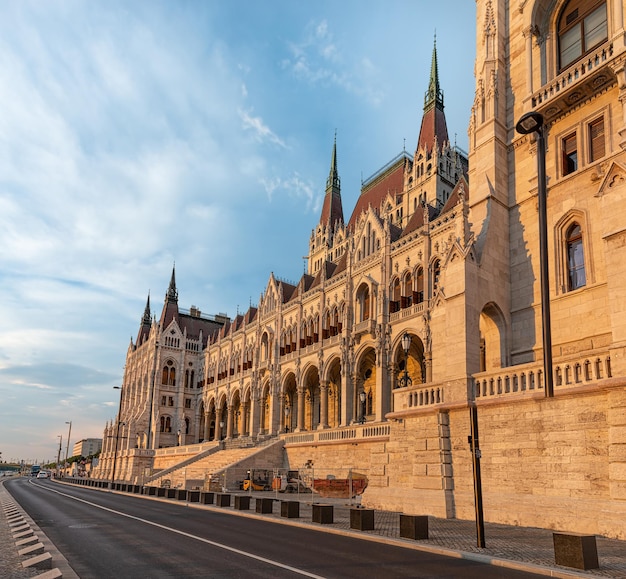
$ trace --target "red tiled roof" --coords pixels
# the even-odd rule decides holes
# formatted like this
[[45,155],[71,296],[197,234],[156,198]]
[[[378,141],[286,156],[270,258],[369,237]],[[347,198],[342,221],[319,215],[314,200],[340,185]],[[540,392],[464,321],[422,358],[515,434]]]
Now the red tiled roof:
[[330,225],[332,229],[338,221],[343,222],[343,217],[342,200],[339,191],[332,192],[334,191],[328,190],[325,195],[320,220],[320,225]]
[[436,135],[439,147],[449,140],[446,121],[444,111],[434,105],[431,109],[424,113],[417,145],[417,151],[424,147],[428,153],[433,150]]
[[378,213],[382,202],[389,192],[395,199],[396,195],[402,193],[404,185],[404,174],[405,158],[403,155],[399,160],[377,179],[364,187],[358,199],[350,220],[348,224],[348,228],[353,230],[357,220],[362,213],[366,212],[370,205]]
[[469,199],[469,186],[467,181],[464,176],[461,176],[450,195],[444,206],[441,211],[441,215],[442,214],[450,210],[459,203],[459,190],[463,188],[466,200]]

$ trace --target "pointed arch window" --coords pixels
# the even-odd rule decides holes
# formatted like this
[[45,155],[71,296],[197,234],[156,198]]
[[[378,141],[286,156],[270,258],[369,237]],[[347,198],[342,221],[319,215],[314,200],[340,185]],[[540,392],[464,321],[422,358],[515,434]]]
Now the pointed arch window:
[[411,306],[413,302],[413,282],[412,277],[410,272],[407,272],[403,278],[403,294],[401,298],[401,308],[407,308]]
[[559,17],[558,24],[559,63],[560,70],[564,69],[608,39],[607,5],[606,0],[572,0],[566,4]]
[[436,259],[433,263],[432,268],[432,294],[434,295],[439,288],[440,284],[440,279],[441,271],[440,260]]
[[167,433],[171,433],[172,428],[171,425],[171,417],[169,416],[161,416],[160,419],[160,432]]
[[568,278],[568,289],[570,292],[586,285],[586,276],[584,260],[583,238],[581,228],[578,223],[573,223],[568,229],[566,235],[567,262]]
[[176,382],[176,375],[175,370],[170,359],[163,368],[162,373],[162,384],[165,385],[175,386]]
[[415,289],[413,293],[413,303],[422,303],[424,300],[424,273],[422,268],[419,268],[416,275],[415,285]]
[[392,283],[392,289],[391,294],[392,298],[389,305],[389,312],[392,313],[399,311],[400,307],[401,293],[400,280],[396,277]]

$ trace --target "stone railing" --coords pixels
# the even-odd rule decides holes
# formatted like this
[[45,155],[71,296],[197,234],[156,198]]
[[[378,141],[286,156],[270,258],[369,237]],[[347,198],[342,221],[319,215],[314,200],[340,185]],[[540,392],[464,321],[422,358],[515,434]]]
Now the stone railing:
[[[540,361],[532,363],[502,368],[492,372],[486,372],[474,375],[474,395],[476,400],[498,398],[527,393],[544,389],[543,367]],[[553,362],[554,383],[555,393],[566,388],[573,388],[589,384],[612,377],[609,352],[602,352],[587,356],[568,358]]]
[[350,442],[355,442],[364,441],[371,439],[388,438],[390,431],[390,424],[386,423],[378,423],[374,424],[365,424],[333,429],[295,433],[281,435],[286,445],[289,444],[314,444],[334,443],[343,441]]
[[604,65],[613,55],[613,46],[612,42],[607,42],[581,60],[577,62],[544,86],[538,91],[531,96],[532,107],[535,108],[546,104],[551,100],[559,96],[565,91],[576,84],[586,79],[587,75],[600,66]]
[[418,303],[390,314],[389,318],[392,323],[402,319],[415,316],[423,313],[425,304],[425,302]]
[[208,442],[190,445],[160,448],[153,451],[157,457],[162,456],[195,454],[207,450],[216,446],[217,442],[211,441],[213,442]]
[[420,384],[406,388],[398,388],[393,390],[394,408],[394,412],[400,412],[418,408],[438,405],[444,403],[444,383],[427,383],[425,384]]
[[374,335],[375,331],[376,321],[373,319],[368,319],[355,324],[352,328],[352,332],[353,336],[357,336],[362,334],[366,334],[368,333]]

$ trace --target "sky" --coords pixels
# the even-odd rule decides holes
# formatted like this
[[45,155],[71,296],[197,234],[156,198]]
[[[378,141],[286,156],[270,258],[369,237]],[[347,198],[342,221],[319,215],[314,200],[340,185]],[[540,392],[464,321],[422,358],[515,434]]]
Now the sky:
[[205,314],[225,313],[231,317],[258,303],[271,274],[294,283],[302,276],[310,233],[318,222],[335,135],[345,219],[349,219],[362,182],[402,151],[415,152],[435,38],[449,135],[464,151],[474,90],[475,2],[468,0],[253,0],[18,1],[0,1],[0,459],[44,462],[65,456],[71,422],[69,456],[76,440],[101,437],[107,420],[115,417],[127,348],[136,335],[149,293],[154,316],[160,314],[174,263],[180,308],[198,307]]

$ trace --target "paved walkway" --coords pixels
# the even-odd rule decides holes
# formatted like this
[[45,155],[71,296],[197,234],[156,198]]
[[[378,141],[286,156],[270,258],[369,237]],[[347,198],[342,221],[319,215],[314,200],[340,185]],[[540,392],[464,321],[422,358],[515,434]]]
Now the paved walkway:
[[[366,537],[370,540],[387,542],[410,548],[431,551],[478,560],[501,566],[520,569],[553,577],[569,578],[574,577],[595,577],[626,578],[626,541],[596,537],[600,569],[581,571],[555,565],[552,531],[544,529],[509,526],[485,522],[485,536],[486,548],[481,549],[476,546],[476,528],[474,522],[429,517],[429,538],[425,540],[413,540],[401,538],[399,530],[399,512],[375,511],[375,529],[371,531],[356,531],[350,529],[350,506],[345,499],[323,499],[324,503],[334,504],[334,520],[332,524],[312,523],[312,503],[320,499],[309,494],[291,495],[277,494],[273,492],[258,492],[251,495],[250,511],[236,511],[233,507],[225,508],[195,503],[186,503],[192,507],[215,509],[235,515],[271,519],[279,523],[318,528],[323,531]],[[18,579],[34,576],[29,572],[23,572],[7,522],[0,513],[0,576]],[[298,500],[300,504],[299,518],[287,519],[280,516],[280,500]],[[272,514],[256,514],[256,498],[274,498]],[[173,502],[173,499],[151,497],[145,499]],[[0,484],[0,492],[6,492]]]
[[[553,577],[605,577],[626,579],[626,541],[596,537],[600,569],[581,571],[555,565],[552,530],[511,526],[485,522],[485,549],[477,548],[476,522],[453,519],[442,519],[429,516],[429,538],[425,540],[413,540],[400,538],[399,512],[375,511],[374,531],[356,531],[350,529],[350,505],[346,499],[320,499],[311,495],[285,495],[279,493],[274,505],[272,514],[257,515],[287,522],[323,528],[328,531],[354,534],[358,536],[368,535],[372,540],[380,540],[414,548],[445,553],[455,556],[463,556],[506,567],[523,569]],[[314,501],[334,504],[334,523],[322,525],[312,522],[312,505]],[[280,516],[280,500],[300,500],[300,517],[296,519],[285,519]],[[254,492],[252,496],[250,511],[238,511],[250,515],[255,513],[255,497],[277,497],[275,492]]]

